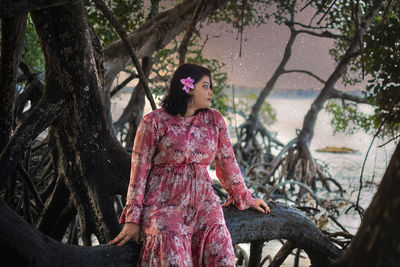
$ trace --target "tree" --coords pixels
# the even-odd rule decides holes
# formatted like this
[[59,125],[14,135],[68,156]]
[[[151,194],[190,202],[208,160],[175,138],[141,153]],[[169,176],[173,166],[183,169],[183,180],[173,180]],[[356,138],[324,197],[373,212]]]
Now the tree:
[[[226,0],[213,1],[199,10],[197,16],[192,15],[197,2],[186,1],[165,12],[159,13],[128,35],[128,40],[134,51],[127,52],[124,40],[114,40],[103,52],[100,40],[88,23],[86,7],[81,0],[71,2],[43,0],[31,6],[27,1],[1,3],[0,7],[7,6],[8,13],[1,13],[15,16],[23,12],[30,12],[44,54],[45,74],[44,86],[24,65],[20,64],[33,91],[44,92],[39,101],[24,114],[0,156],[0,184],[2,196],[8,204],[1,200],[0,205],[2,225],[0,243],[10,257],[17,257],[20,264],[58,265],[99,264],[109,265],[115,258],[119,259],[118,266],[131,263],[137,257],[137,248],[130,246],[120,249],[104,245],[97,247],[79,247],[60,244],[59,240],[68,232],[71,243],[76,243],[76,233],[78,224],[84,246],[91,246],[92,234],[103,244],[120,231],[114,204],[120,201],[117,195],[126,195],[130,162],[129,155],[114,135],[107,114],[107,103],[112,82],[117,74],[131,63],[132,55],[141,58],[149,57],[156,51],[164,47],[178,34],[184,30],[193,17],[201,20],[228,4]],[[235,242],[252,242],[252,262],[258,262],[263,241],[281,237],[290,240],[294,247],[304,248],[315,266],[325,266],[341,253],[300,211],[282,205],[270,203],[276,216],[259,218],[250,210],[239,213],[233,209],[226,208],[227,223]],[[15,81],[17,61],[13,61],[12,70],[6,78]],[[9,206],[25,217],[26,223],[7,207]],[[21,236],[28,236],[26,246],[20,244]],[[48,133],[43,141],[37,137],[43,132]],[[308,238],[304,238],[303,232],[311,233]],[[246,225],[247,232],[242,230],[241,225]],[[32,224],[43,233],[35,231]],[[20,54],[17,48],[12,54]],[[249,216],[256,219],[250,223]],[[9,98],[5,101],[17,101]],[[16,192],[22,196],[18,198]]]
[[400,145],[397,146],[379,186],[378,190],[365,213],[364,218],[348,250],[337,260],[333,266],[378,266],[398,266],[400,263],[400,254],[399,250],[400,242],[400,235],[397,229],[400,222],[400,204],[399,206],[400,196],[399,192],[400,184]]
[[[379,137],[388,136],[393,138],[398,135],[399,123],[398,104],[400,100],[398,90],[400,84],[398,63],[400,59],[397,52],[400,48],[399,39],[400,32],[399,3],[396,7],[393,3],[393,8],[385,7],[385,11],[380,13],[372,23],[370,28],[366,33],[362,41],[364,45],[363,50],[363,57],[354,58],[349,64],[347,74],[343,78],[344,84],[357,84],[365,78],[368,84],[363,93],[366,99],[376,108],[372,115],[367,115],[362,113],[357,110],[357,106],[349,105],[341,105],[335,102],[329,102],[327,109],[334,115],[332,121],[338,132],[344,132],[351,133],[358,130],[363,130],[375,134]],[[341,56],[343,44],[339,41],[331,53],[337,58]],[[354,73],[358,69],[363,69],[363,73]],[[344,120],[345,117],[352,120]]]
[[[18,163],[25,150],[25,146],[30,147],[34,139],[47,128],[49,134],[43,145],[47,146],[47,142],[55,142],[56,148],[51,155],[50,167],[36,166],[37,169],[45,171],[41,178],[47,180],[49,187],[45,188],[49,197],[43,209],[39,209],[37,219],[33,219],[37,227],[53,237],[60,239],[77,213],[84,243],[90,245],[92,232],[100,242],[105,242],[120,231],[113,205],[114,195],[125,195],[129,174],[129,155],[113,135],[104,110],[102,92],[107,83],[107,76],[113,69],[103,75],[101,68],[101,60],[96,52],[96,40],[89,33],[85,7],[82,2],[77,1],[71,4],[30,12],[44,52],[46,77],[43,97],[32,109],[29,116],[19,125],[7,146],[2,152],[0,159],[1,182],[3,186]],[[144,25],[142,30],[137,31],[138,36],[133,39],[141,57],[155,49],[163,46],[176,34],[183,30],[184,21],[190,21],[190,1],[158,15],[156,19]],[[124,65],[123,54],[116,55],[111,52],[117,52],[121,43],[115,42],[105,52],[105,65],[112,61],[117,70],[116,59]],[[200,19],[225,2],[224,1],[204,8]],[[56,173],[52,180],[48,179],[47,169],[54,165]],[[15,189],[15,179],[11,179],[7,191]],[[42,160],[48,160],[48,153]],[[27,174],[31,175],[30,170],[26,168]],[[9,205],[14,200],[8,199]],[[29,198],[28,190],[25,197]],[[29,210],[28,205],[23,208]],[[171,27],[170,31],[165,27]],[[157,35],[157,39],[151,37]],[[36,204],[40,201],[38,197]]]
[[[360,25],[357,31],[354,30],[349,33],[347,28],[352,22],[351,20],[343,22],[338,17],[337,10],[333,11],[327,10],[327,26],[323,27],[317,27],[300,24],[301,28],[302,26],[308,30],[297,30],[293,27],[299,24],[295,22],[294,18],[296,3],[294,0],[291,7],[283,6],[282,11],[290,13],[290,20],[285,22],[291,29],[291,35],[286,47],[283,59],[271,78],[266,85],[262,92],[246,122],[242,127],[246,129],[246,136],[239,139],[245,141],[245,146],[252,148],[251,144],[256,142],[254,137],[257,131],[266,132],[260,124],[257,118],[260,106],[271,91],[276,81],[281,75],[293,72],[302,72],[312,76],[323,83],[323,87],[312,104],[304,119],[302,128],[299,132],[297,137],[281,149],[280,153],[271,160],[265,164],[259,164],[261,168],[265,168],[265,175],[260,183],[264,186],[258,187],[269,196],[278,185],[281,186],[287,183],[294,183],[300,185],[297,201],[298,204],[308,190],[316,188],[317,181],[320,181],[327,190],[330,190],[330,181],[341,190],[341,186],[332,177],[328,177],[321,168],[315,161],[309,149],[310,142],[311,143],[318,114],[323,108],[327,101],[334,98],[351,101],[357,103],[369,103],[368,99],[355,96],[338,90],[334,87],[336,83],[346,72],[347,67],[350,63],[352,59],[360,55],[359,45],[359,41],[368,30],[370,25],[375,19],[376,14],[383,8],[383,1],[373,1],[369,2],[361,19]],[[316,75],[307,71],[295,70],[285,70],[285,66],[291,54],[291,47],[295,37],[300,33],[305,33],[333,38],[341,42],[344,50],[343,54],[338,60],[338,64],[328,79],[324,81]],[[338,24],[343,31],[340,35],[333,34],[328,31],[321,33],[316,33],[311,30],[331,29]],[[270,189],[264,189],[266,185],[270,185]],[[246,147],[241,151],[249,152]],[[253,150],[259,151],[260,147]],[[318,10],[324,10],[323,6]],[[343,16],[349,15],[344,12]]]

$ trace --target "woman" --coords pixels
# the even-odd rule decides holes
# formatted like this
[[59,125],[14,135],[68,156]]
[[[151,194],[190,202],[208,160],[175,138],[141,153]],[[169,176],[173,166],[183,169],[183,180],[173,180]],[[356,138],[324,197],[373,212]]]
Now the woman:
[[172,78],[168,95],[162,100],[162,107],[145,115],[138,126],[133,148],[131,173],[126,205],[120,217],[120,222],[125,224],[119,235],[109,243],[120,246],[132,239],[139,243],[139,235],[143,242],[138,266],[235,266],[235,257],[230,235],[226,227],[221,206],[212,188],[212,181],[206,167],[215,160],[216,174],[222,185],[230,195],[223,206],[234,205],[241,210],[252,208],[264,213],[269,213],[270,209],[262,199],[253,199],[250,192],[245,185],[234,155],[227,128],[223,117],[217,110],[210,108],[212,89],[211,72],[206,68],[193,64],[183,64],[177,69]]

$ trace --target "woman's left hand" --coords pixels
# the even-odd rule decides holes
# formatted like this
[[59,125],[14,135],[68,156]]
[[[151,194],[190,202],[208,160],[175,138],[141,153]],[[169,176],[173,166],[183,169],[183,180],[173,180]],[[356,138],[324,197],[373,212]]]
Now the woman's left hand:
[[251,207],[251,208],[259,211],[263,213],[267,214],[271,212],[269,206],[261,199],[256,199],[256,201],[255,205]]

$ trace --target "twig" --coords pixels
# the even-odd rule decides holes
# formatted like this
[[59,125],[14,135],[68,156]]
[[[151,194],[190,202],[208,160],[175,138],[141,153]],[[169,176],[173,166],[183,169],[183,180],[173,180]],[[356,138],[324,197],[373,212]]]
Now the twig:
[[356,9],[354,12],[354,2],[355,1],[351,0],[351,14],[355,24],[356,32],[358,39],[358,43],[360,48],[361,54],[362,75],[364,81],[364,76],[365,68],[363,52],[363,48],[360,31],[359,30],[359,0],[357,0]]
[[242,0],[241,15],[241,23],[239,31],[240,31],[240,43],[239,58],[241,58],[242,50],[243,34],[244,22],[243,24],[244,18],[244,10],[246,5],[246,1],[244,0]]
[[133,79],[139,77],[135,74],[132,74],[127,78],[120,84],[111,91],[110,96],[110,97],[114,96],[117,92],[126,86],[129,82],[133,80]]
[[[336,2],[336,0],[334,0],[328,9],[317,23],[318,26],[325,17],[334,5]],[[317,11],[320,12],[320,11],[321,10]],[[326,2],[325,0],[324,3]],[[322,11],[322,6],[321,9]]]
[[379,149],[380,148],[391,142],[400,137],[400,135],[397,135],[397,136],[393,138],[381,145],[378,145]]
[[349,233],[337,220],[334,216],[330,215],[327,216],[340,227],[344,232],[348,234]]

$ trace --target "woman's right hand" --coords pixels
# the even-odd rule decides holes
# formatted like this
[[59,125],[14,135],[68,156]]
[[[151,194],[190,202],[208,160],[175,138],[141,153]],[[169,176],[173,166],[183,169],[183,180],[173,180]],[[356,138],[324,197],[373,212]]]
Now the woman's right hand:
[[125,224],[122,229],[118,236],[109,242],[109,244],[117,244],[117,246],[121,246],[128,242],[128,241],[133,240],[138,244],[139,244],[140,226],[140,225],[133,223],[125,223]]

